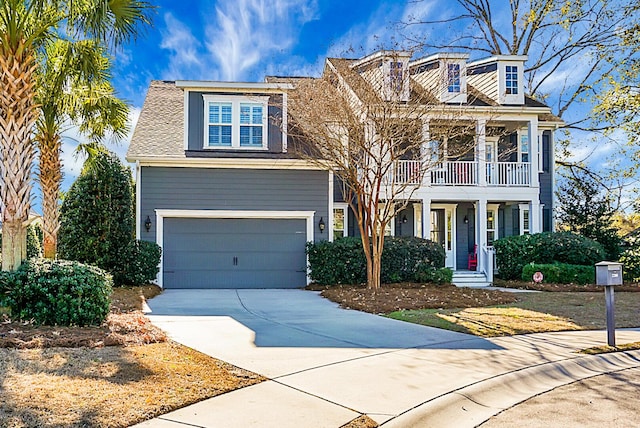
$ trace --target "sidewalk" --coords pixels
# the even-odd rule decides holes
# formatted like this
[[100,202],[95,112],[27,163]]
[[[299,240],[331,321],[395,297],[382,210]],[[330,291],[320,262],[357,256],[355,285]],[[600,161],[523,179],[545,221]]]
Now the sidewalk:
[[[329,334],[319,335],[313,324],[313,317],[319,317],[324,303],[305,302],[315,315],[305,318],[293,309],[280,319],[259,306],[264,297],[238,293],[242,305],[233,306],[232,295],[224,304],[236,308],[229,316],[205,315],[194,317],[179,315],[151,315],[152,321],[177,341],[235,365],[270,377],[269,381],[209,399],[138,425],[142,427],[301,427],[339,427],[364,414],[385,427],[436,426],[474,427],[501,411],[528,398],[567,384],[601,374],[640,367],[640,351],[590,356],[575,354],[577,350],[606,343],[606,331],[547,333],[488,339],[458,334],[450,336],[426,327],[410,325],[412,338],[420,338],[424,344],[397,348],[373,348],[360,345],[356,334],[361,330],[348,317],[361,314],[354,311],[327,312],[326,316],[342,317],[343,330],[349,330],[350,346],[337,346],[341,341]],[[640,341],[640,330],[617,331],[617,343]],[[283,346],[288,334],[296,343],[297,334],[304,334],[306,346]],[[265,330],[278,332],[279,338],[264,337]],[[311,337],[327,342],[314,347]],[[251,319],[252,315],[265,324],[264,328]],[[289,294],[286,300],[290,305],[296,294]],[[365,314],[374,322],[378,319],[393,321]],[[149,305],[155,310],[159,303],[152,300]],[[432,334],[444,334],[434,341]]]

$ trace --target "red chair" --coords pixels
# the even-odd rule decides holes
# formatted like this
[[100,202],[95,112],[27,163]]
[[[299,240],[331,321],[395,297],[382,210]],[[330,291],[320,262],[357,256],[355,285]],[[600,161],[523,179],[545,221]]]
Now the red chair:
[[473,253],[469,253],[468,258],[468,270],[473,270],[474,272],[477,268],[477,245],[474,245]]

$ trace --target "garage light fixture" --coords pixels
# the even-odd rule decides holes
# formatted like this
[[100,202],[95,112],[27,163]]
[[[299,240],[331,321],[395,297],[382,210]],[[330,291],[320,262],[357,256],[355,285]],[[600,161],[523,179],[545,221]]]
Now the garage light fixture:
[[147,216],[147,217],[144,224],[145,227],[147,232],[149,232],[152,224],[149,216]]
[[323,233],[325,229],[325,223],[323,219],[323,217],[320,218],[318,226],[321,234],[322,233]]

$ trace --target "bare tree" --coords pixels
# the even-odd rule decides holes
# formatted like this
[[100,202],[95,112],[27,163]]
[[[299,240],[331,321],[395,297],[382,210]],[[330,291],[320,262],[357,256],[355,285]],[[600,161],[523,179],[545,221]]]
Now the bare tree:
[[[397,212],[405,208],[424,179],[426,171],[442,160],[442,150],[430,144],[429,118],[436,113],[443,123],[460,125],[438,128],[438,137],[450,139],[450,150],[459,142],[457,150],[460,154],[473,149],[474,139],[455,138],[470,133],[475,123],[460,121],[460,106],[446,106],[435,101],[433,96],[409,78],[408,67],[394,75],[355,66],[353,61],[332,58],[327,63],[324,75],[317,79],[297,79],[291,82],[295,88],[288,95],[288,132],[292,140],[290,150],[307,161],[332,172],[341,184],[344,198],[354,213],[367,262],[367,285],[374,290],[380,287],[381,260],[384,243],[385,231]],[[400,60],[389,53],[391,62],[398,64]]]
[[[560,142],[566,150],[560,153],[560,166],[580,169],[584,164],[566,160],[572,153],[572,131],[584,131],[602,136],[618,127],[618,121],[590,108],[594,105],[605,105],[613,99],[620,100],[615,82],[623,80],[636,82],[640,72],[638,65],[640,6],[639,1],[623,2],[607,0],[588,0],[577,2],[554,0],[504,0],[500,1],[476,0],[454,0],[442,18],[431,20],[410,19],[400,25],[406,31],[414,31],[409,42],[417,49],[449,50],[497,55],[529,55],[525,75],[528,95],[550,105],[554,114],[566,121],[565,136]],[[614,166],[601,175],[611,185],[616,182],[629,183],[629,173],[626,177]],[[602,94],[610,87],[615,96],[602,99]],[[459,34],[453,39],[445,39],[438,34]],[[637,145],[637,139],[630,138],[628,143]],[[625,179],[616,180],[611,174]]]

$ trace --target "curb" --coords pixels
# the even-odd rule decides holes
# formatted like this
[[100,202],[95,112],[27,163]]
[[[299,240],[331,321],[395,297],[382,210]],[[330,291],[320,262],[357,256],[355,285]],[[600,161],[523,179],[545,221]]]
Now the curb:
[[640,367],[640,351],[624,352],[585,356],[534,366],[496,376],[447,393],[421,404],[380,425],[386,428],[429,427],[453,427],[458,428],[475,427],[502,411],[522,402],[529,398],[549,391],[558,387],[603,374]]

